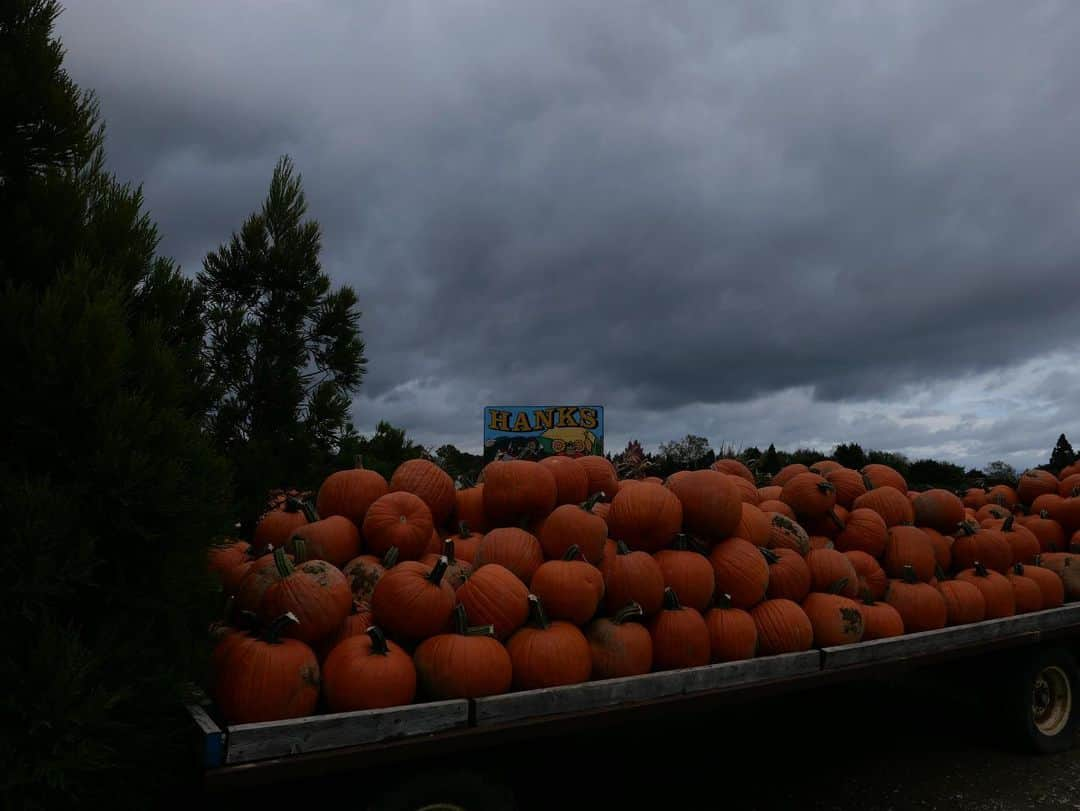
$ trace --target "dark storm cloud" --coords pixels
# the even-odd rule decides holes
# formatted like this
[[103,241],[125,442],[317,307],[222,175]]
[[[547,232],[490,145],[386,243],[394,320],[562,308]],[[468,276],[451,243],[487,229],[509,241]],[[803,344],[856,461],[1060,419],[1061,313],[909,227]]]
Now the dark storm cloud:
[[[1074,153],[1080,140],[1080,10],[1070,3],[738,4],[686,3],[364,3],[188,4],[164,12],[154,3],[74,3],[60,22],[75,79],[101,94],[112,164],[122,176],[142,181],[168,250],[190,270],[260,203],[276,156],[288,151],[304,174],[312,212],[325,227],[324,262],[334,277],[361,292],[371,369],[356,411],[360,426],[386,416],[427,439],[470,440],[484,402],[589,400],[606,404],[626,436],[654,424],[660,440],[685,432],[741,435],[754,443],[833,437],[898,448],[961,440],[973,458],[1051,444],[1058,430],[1021,406],[1008,441],[960,422],[934,435],[910,422],[841,421],[840,404],[902,401],[919,388],[1008,367],[1074,343],[1080,296],[1080,175]],[[1063,385],[1051,370],[1031,384],[1050,390]]]

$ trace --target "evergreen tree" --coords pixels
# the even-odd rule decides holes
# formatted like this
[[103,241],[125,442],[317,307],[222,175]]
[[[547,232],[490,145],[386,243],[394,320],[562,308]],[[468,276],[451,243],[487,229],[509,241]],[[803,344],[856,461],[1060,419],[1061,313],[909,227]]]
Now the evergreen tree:
[[215,399],[209,425],[219,451],[232,460],[236,470],[236,503],[246,522],[255,519],[270,487],[316,487],[327,472],[326,463],[347,439],[351,394],[358,390],[366,367],[355,292],[346,285],[332,291],[330,279],[320,266],[321,232],[317,222],[306,218],[307,204],[300,180],[286,156],[275,167],[267,198],[229,242],[207,256],[198,280],[206,296],[207,356]]
[[764,474],[772,475],[779,471],[782,466],[782,463],[779,455],[775,448],[774,444],[770,443],[763,455],[759,458],[756,471],[759,475]]
[[868,463],[867,457],[861,446],[857,443],[847,443],[837,445],[834,449],[831,458],[843,465],[854,470],[859,470]]
[[1049,464],[1050,469],[1054,471],[1058,471],[1076,462],[1078,457],[1065,435],[1061,434],[1059,437],[1050,457]]
[[395,469],[401,464],[406,461],[423,457],[425,453],[424,447],[407,438],[405,430],[394,426],[387,421],[379,421],[376,430],[370,438],[361,436],[354,442],[355,456],[362,457],[364,467],[379,472],[389,481]]
[[63,51],[52,30],[60,8],[51,0],[12,0],[0,8],[0,229],[0,333],[6,360],[0,391],[8,416],[0,422],[0,517],[4,527],[0,577],[8,587],[6,645],[0,668],[4,689],[1,793],[7,807],[150,807],[158,791],[173,791],[185,751],[184,683],[201,679],[207,612],[206,547],[213,535],[229,526],[222,494],[228,489],[227,467],[200,432],[203,381],[198,294],[172,262],[156,255],[158,236],[137,190],[119,183],[104,170],[103,133],[94,96],[80,91],[63,69]]

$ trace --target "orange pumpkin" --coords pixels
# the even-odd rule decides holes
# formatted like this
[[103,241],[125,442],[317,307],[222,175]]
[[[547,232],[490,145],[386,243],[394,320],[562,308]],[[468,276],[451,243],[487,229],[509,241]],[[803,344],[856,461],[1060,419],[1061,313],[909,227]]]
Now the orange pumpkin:
[[770,518],[754,505],[744,502],[741,506],[741,517],[740,522],[733,533],[733,537],[739,537],[749,541],[760,547],[767,547],[771,539],[772,531]]
[[660,566],[652,556],[644,552],[631,550],[621,541],[608,543],[612,548],[606,551],[600,568],[604,577],[605,589],[604,603],[608,612],[612,614],[633,601],[640,605],[646,617],[650,617],[660,610],[663,601],[664,579]]
[[770,536],[767,546],[772,549],[783,548],[791,548],[805,556],[810,550],[809,537],[803,528],[797,523],[786,516],[775,513],[765,513],[770,522]]
[[834,486],[836,493],[836,500],[837,504],[849,510],[852,508],[856,499],[867,492],[863,476],[856,471],[848,468],[841,468],[830,472],[824,475],[827,481]]
[[681,605],[674,590],[669,587],[665,589],[663,608],[650,622],[649,629],[653,642],[653,670],[660,671],[702,666],[710,662],[711,648],[709,631],[701,614],[695,609]]
[[421,561],[425,566],[434,567],[438,564],[441,557],[445,557],[447,564],[445,579],[455,591],[463,585],[472,571],[472,566],[469,562],[457,557],[456,552],[456,544],[453,538],[447,538],[442,543],[441,554],[428,554]]
[[834,542],[837,549],[842,552],[853,551],[863,551],[876,558],[880,557],[884,552],[888,537],[887,527],[883,518],[875,510],[864,508],[851,510],[848,516],[844,528],[836,537]]
[[343,572],[350,586],[354,605],[370,604],[371,599],[376,585],[388,569],[392,568],[399,560],[397,547],[392,547],[381,559],[373,555],[362,555],[348,562],[343,568]]
[[890,466],[872,463],[865,466],[859,471],[870,483],[867,488],[879,489],[885,487],[892,487],[904,495],[909,489],[906,481],[900,473]]
[[918,580],[913,569],[909,567],[904,570],[903,578],[890,581],[885,600],[896,609],[902,618],[906,632],[916,632],[944,628],[947,620],[947,610],[943,596],[935,587]]
[[983,621],[986,616],[986,603],[981,591],[972,583],[960,580],[941,580],[936,586],[945,601],[947,616],[947,626],[953,626]]
[[265,622],[291,612],[299,621],[284,630],[285,634],[310,644],[317,642],[333,633],[349,615],[352,605],[352,592],[344,575],[328,562],[319,560],[308,561],[294,566],[282,547],[273,552],[277,579],[268,586],[259,605],[258,613]]
[[1043,602],[1042,589],[1034,579],[1026,576],[1026,570],[1022,563],[1018,563],[1005,575],[1013,587],[1015,610],[1016,614],[1028,613],[1041,610],[1044,606]]
[[809,472],[792,477],[783,487],[781,500],[791,508],[797,517],[810,519],[823,517],[829,514],[836,504],[836,487],[818,474]]
[[592,509],[599,497],[598,493],[582,504],[564,504],[558,507],[536,527],[536,534],[544,555],[549,560],[561,558],[571,546],[578,546],[584,559],[597,566],[603,557],[605,545],[608,535],[608,525],[603,519],[593,513]]
[[858,595],[858,576],[851,562],[844,553],[829,549],[818,549],[810,551],[806,558],[811,577],[811,591],[830,593],[834,592],[849,597]]
[[[800,604],[810,591],[812,584],[811,572],[805,559],[795,550],[784,548],[774,550],[759,548],[769,567],[766,597],[770,599],[784,598]],[[730,595],[726,598],[730,601]]]
[[864,620],[859,604],[847,597],[833,593],[811,592],[802,603],[802,607],[811,622],[814,635],[814,646],[823,647],[856,643],[862,640],[864,630]]
[[883,602],[877,602],[872,599],[864,599],[861,609],[864,623],[864,632],[861,641],[869,641],[903,635],[905,631],[903,620],[898,611],[890,604]]
[[1011,511],[1019,502],[1019,498],[1015,489],[1007,485],[1001,484],[991,487],[987,494],[987,499],[989,503],[998,505]]
[[1050,570],[1037,565],[1022,566],[1022,574],[1033,580],[1039,586],[1042,596],[1042,607],[1046,609],[1059,607],[1064,604],[1064,585],[1060,577]]
[[771,485],[782,488],[792,479],[797,475],[809,472],[809,468],[805,465],[797,463],[793,463],[781,468],[771,479]]
[[767,499],[759,502],[758,507],[764,512],[777,513],[785,516],[793,521],[798,520],[795,512],[789,505],[777,499]]
[[[676,496],[681,505],[682,524],[685,531],[702,537],[716,539],[728,537],[735,529],[741,519],[741,509],[742,499],[737,488],[725,474],[710,470],[696,470],[670,480],[667,486]],[[618,509],[613,502],[613,512]]]
[[921,526],[926,526],[942,532],[954,532],[958,523],[964,520],[964,505],[956,495],[944,489],[932,489],[917,495],[914,500],[915,523]]
[[376,500],[368,510],[362,529],[368,550],[379,558],[384,555],[393,547],[397,547],[401,560],[417,560],[425,554],[434,529],[432,514],[426,503],[417,495],[407,492],[392,492]]
[[1016,613],[1015,596],[1012,586],[1007,578],[998,572],[989,569],[977,560],[973,567],[960,572],[956,576],[957,580],[969,582],[979,588],[983,595],[986,605],[986,619],[994,619],[1012,616]]
[[[644,482],[636,486],[619,492],[612,501],[611,508],[607,521],[611,537],[624,542],[633,550],[654,552],[669,545],[679,531],[683,520],[683,509],[679,498],[667,487]],[[735,504],[737,510],[739,502],[736,497]],[[723,474],[715,474],[718,478]]]
[[888,529],[888,538],[883,561],[884,569],[891,577],[898,578],[902,576],[906,567],[911,566],[919,580],[927,582],[935,575],[936,559],[932,543],[925,533],[916,527],[908,526],[895,526]]
[[799,604],[787,599],[770,599],[760,603],[749,612],[756,626],[758,641],[758,655],[772,655],[810,650],[813,643],[813,627],[809,618]]
[[601,497],[601,501],[609,501],[613,499],[618,490],[618,477],[615,469],[611,462],[601,456],[590,455],[573,458],[574,462],[581,466],[585,471],[588,478],[588,490],[587,497],[600,493],[605,494]]
[[965,492],[962,498],[962,502],[967,509],[978,510],[987,503],[986,491],[981,488],[968,488]]
[[[472,487],[455,490],[455,519],[459,528],[464,522],[472,531],[481,534],[485,533],[489,528],[483,508],[483,484],[479,484]],[[459,548],[459,554],[464,556],[464,550]]]
[[372,610],[376,623],[394,638],[406,641],[418,641],[448,630],[456,600],[454,590],[444,578],[449,563],[443,557],[433,568],[416,561],[406,561],[387,571],[377,584],[372,597]]
[[485,517],[495,527],[517,526],[536,523],[552,512],[557,502],[557,484],[554,476],[549,468],[534,462],[519,460],[491,462],[483,468],[484,486],[483,496]]
[[438,635],[423,641],[417,648],[413,656],[418,682],[424,695],[435,700],[475,698],[506,693],[512,685],[512,665],[509,654],[502,644],[494,637],[494,628],[490,625],[469,627],[464,607],[457,605],[454,611],[454,633]]
[[755,545],[738,538],[730,538],[717,544],[713,549],[709,558],[715,577],[715,586],[718,593],[730,595],[732,604],[736,607],[749,609],[765,598],[769,576],[769,566]]
[[875,600],[883,599],[887,590],[889,581],[885,572],[875,558],[865,552],[857,550],[853,550],[844,553],[853,566],[858,579],[858,593],[864,597],[868,595]]
[[1056,476],[1048,471],[1036,469],[1029,469],[1020,476],[1017,489],[1017,495],[1021,503],[1029,505],[1040,495],[1058,493],[1059,482]]
[[592,679],[606,679],[642,675],[651,671],[653,654],[652,647],[652,638],[647,628],[635,621],[643,617],[641,606],[632,602],[616,612],[611,618],[600,618],[592,622],[585,631],[589,643],[592,662]]
[[492,625],[497,639],[505,640],[527,621],[529,613],[528,604],[528,589],[516,575],[500,564],[489,564],[473,571],[465,582],[456,592],[456,597],[471,619],[481,625]]
[[533,575],[530,584],[530,591],[538,596],[545,606],[550,618],[568,621],[582,626],[594,616],[604,593],[604,583],[602,573],[590,563],[580,559],[580,549],[573,544],[560,560],[553,560],[543,563]]
[[503,566],[519,577],[523,583],[528,584],[536,571],[544,561],[542,549],[537,538],[525,530],[512,527],[504,527],[488,532],[479,543],[474,559],[474,568],[479,569],[486,565],[495,563]]
[[298,558],[325,560],[337,567],[341,567],[360,553],[361,540],[359,528],[349,519],[339,514],[303,525],[295,530],[286,545],[287,551],[297,555],[297,542],[302,542],[305,552]]
[[735,459],[717,459],[710,467],[710,469],[723,473],[736,476],[756,486],[756,480],[752,472],[741,462]]
[[550,456],[540,460],[539,464],[550,471],[555,481],[556,487],[556,505],[569,505],[580,504],[589,498],[589,476],[584,467],[572,458],[563,456]]
[[368,509],[374,501],[389,492],[389,484],[379,472],[363,469],[362,462],[358,457],[355,469],[338,471],[331,474],[324,480],[319,489],[316,501],[316,511],[325,519],[334,516],[343,516],[357,526],[362,525]]
[[373,626],[363,635],[350,637],[337,645],[328,655],[323,670],[323,686],[328,708],[333,712],[343,712],[374,709],[410,704],[414,700],[416,689],[416,671],[411,657],[397,644],[386,639],[380,628]]
[[302,526],[318,518],[311,506],[294,498],[288,498],[282,509],[269,510],[259,520],[254,528],[252,544],[258,555],[285,545],[294,532]]
[[389,483],[390,492],[409,492],[419,497],[428,507],[435,525],[442,526],[446,524],[457,503],[453,479],[435,463],[425,459],[413,459],[402,463],[394,472]]
[[749,612],[732,606],[729,595],[720,595],[715,606],[704,617],[710,640],[710,661],[716,663],[741,660],[753,658],[757,651],[757,628],[753,618]]
[[665,586],[674,589],[684,604],[700,612],[704,612],[712,599],[715,587],[714,573],[708,558],[692,548],[689,539],[684,533],[677,537],[672,549],[661,550],[653,555],[664,576]]
[[998,572],[1005,572],[1012,564],[1012,549],[1000,531],[991,529],[979,528],[966,522],[962,525],[951,547],[953,567],[958,570],[973,568],[976,561],[980,561],[989,568]]
[[876,487],[855,500],[854,505],[856,509],[864,508],[873,510],[879,514],[888,526],[914,523],[914,507],[903,491],[898,490],[890,486],[885,485],[880,487]]
[[592,666],[592,655],[588,641],[576,626],[568,622],[548,620],[539,597],[529,594],[530,623],[516,631],[506,644],[512,662],[513,686],[521,691],[581,683],[589,679]]

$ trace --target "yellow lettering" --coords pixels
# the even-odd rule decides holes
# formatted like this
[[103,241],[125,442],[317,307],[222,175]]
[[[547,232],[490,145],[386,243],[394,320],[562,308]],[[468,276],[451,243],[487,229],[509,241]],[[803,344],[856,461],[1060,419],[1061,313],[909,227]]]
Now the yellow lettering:
[[557,423],[558,427],[579,427],[578,422],[573,418],[578,408],[574,407],[559,407]]
[[536,430],[549,429],[553,428],[554,414],[552,408],[534,411],[534,418]]
[[589,408],[583,408],[580,410],[581,418],[581,427],[588,429],[593,429],[598,427],[597,413],[595,409]]
[[492,410],[490,413],[490,421],[489,426],[491,430],[501,431],[506,432],[510,431],[509,417],[511,412],[499,410]]
[[514,422],[513,431],[518,432],[528,432],[532,429],[526,412],[520,412]]

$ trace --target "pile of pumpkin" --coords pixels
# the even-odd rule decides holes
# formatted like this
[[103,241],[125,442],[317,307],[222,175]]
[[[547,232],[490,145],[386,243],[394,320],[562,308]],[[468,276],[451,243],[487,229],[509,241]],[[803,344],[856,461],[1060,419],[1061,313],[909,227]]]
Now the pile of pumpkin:
[[596,457],[491,462],[477,486],[456,490],[449,476],[429,460],[401,464],[389,480],[364,468],[335,472],[322,483],[314,505],[288,497],[260,519],[251,540],[212,547],[209,564],[230,597],[228,616],[212,628],[211,693],[228,724],[410,704],[415,701],[478,697],[854,643],[1049,608],[1080,596],[1080,528],[1080,465],[1055,476],[1039,469],[1024,473],[1015,489],[910,492],[898,471],[875,463],[855,472],[833,461],[787,466],[760,489],[751,471],[736,460],[719,460],[708,470],[678,472],[667,479],[619,480],[610,462]]

